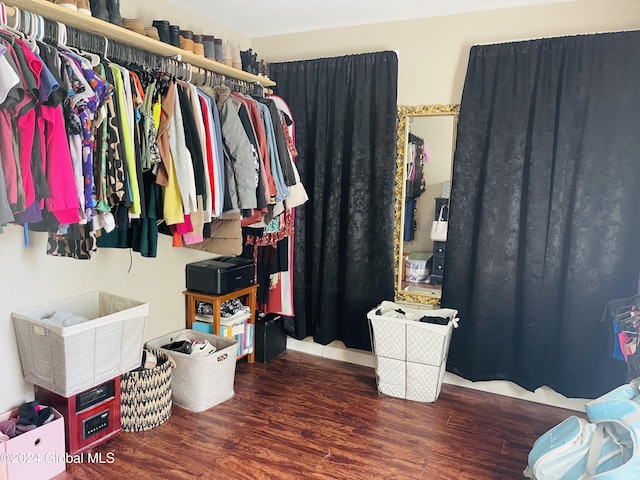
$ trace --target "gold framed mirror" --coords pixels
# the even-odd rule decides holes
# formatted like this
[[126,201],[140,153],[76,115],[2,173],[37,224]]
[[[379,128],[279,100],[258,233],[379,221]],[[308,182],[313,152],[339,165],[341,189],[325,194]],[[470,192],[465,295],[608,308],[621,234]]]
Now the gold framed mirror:
[[[394,223],[395,300],[438,306],[441,295],[441,276],[432,271],[435,262],[437,269],[444,269],[444,244],[434,244],[430,237],[431,224],[445,204],[448,217],[448,187],[450,190],[458,118],[460,105],[436,105],[398,106],[397,121],[397,144]],[[411,259],[411,275],[407,275],[407,256]],[[419,265],[419,274],[412,268]],[[420,260],[412,260],[410,255]]]

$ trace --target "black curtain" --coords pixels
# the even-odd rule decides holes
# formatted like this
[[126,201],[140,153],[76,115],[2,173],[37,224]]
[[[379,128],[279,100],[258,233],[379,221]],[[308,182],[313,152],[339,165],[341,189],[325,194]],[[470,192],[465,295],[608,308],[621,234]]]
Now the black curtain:
[[378,303],[393,296],[393,223],[397,94],[397,56],[393,51],[367,54],[270,64],[270,74],[277,83],[276,93],[287,101],[294,117],[298,155],[296,163],[303,183],[309,195],[309,202],[296,209],[295,224],[294,285],[295,319],[287,324],[287,333],[299,339],[312,335],[316,343],[325,344],[341,339],[350,348],[371,349],[366,313]]
[[606,301],[637,293],[640,257],[640,31],[569,37],[472,47],[462,99],[452,185],[450,218],[442,304],[460,310],[460,328],[454,332],[447,369],[470,380],[508,379],[532,391],[545,384],[568,397],[594,398],[625,382],[625,363],[612,359],[613,341],[612,324],[601,319]]

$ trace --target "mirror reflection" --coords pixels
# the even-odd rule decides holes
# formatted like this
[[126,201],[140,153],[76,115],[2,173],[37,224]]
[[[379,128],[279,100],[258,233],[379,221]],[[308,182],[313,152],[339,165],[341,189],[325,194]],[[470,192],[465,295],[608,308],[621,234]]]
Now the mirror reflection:
[[457,121],[459,110],[459,105],[426,105],[415,107],[400,106],[398,110],[398,146],[396,182],[395,254],[396,266],[396,299],[427,304],[438,304],[440,299],[446,249],[446,222],[448,218],[448,211]]

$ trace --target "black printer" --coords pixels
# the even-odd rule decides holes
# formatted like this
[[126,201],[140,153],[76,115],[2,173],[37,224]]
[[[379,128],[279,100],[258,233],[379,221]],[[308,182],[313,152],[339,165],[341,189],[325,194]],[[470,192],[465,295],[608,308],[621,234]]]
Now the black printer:
[[248,287],[254,284],[255,269],[254,268],[253,260],[239,257],[227,256],[191,263],[186,265],[186,289],[196,291],[208,294],[220,295]]

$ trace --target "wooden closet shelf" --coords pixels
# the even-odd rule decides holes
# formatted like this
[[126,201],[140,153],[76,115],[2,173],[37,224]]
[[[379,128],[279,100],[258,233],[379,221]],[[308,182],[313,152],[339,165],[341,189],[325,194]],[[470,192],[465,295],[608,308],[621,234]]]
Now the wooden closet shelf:
[[180,55],[182,61],[198,67],[236,79],[254,83],[258,83],[265,87],[276,86],[275,82],[269,79],[246,72],[176,47],[87,15],[82,14],[45,0],[6,0],[7,15],[14,16],[16,7],[50,20],[60,22],[72,27],[95,34],[163,56],[172,57]]

